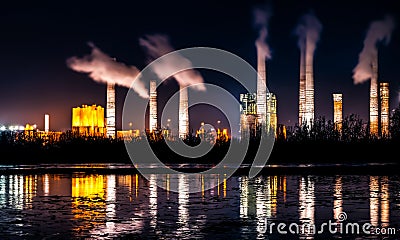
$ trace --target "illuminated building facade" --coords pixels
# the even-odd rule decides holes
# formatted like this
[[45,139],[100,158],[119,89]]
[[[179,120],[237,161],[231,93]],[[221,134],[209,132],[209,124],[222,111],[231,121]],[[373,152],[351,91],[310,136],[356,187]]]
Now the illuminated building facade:
[[107,100],[106,119],[107,119],[106,126],[107,137],[115,138],[116,125],[116,119],[115,100],[115,84],[108,83],[107,86]]
[[72,129],[73,133],[83,136],[105,136],[106,132],[105,122],[104,115],[104,107],[94,105],[90,106],[86,105],[82,105],[82,107],[77,107],[72,109]]
[[266,97],[267,111],[266,119],[267,133],[271,133],[272,132],[276,137],[277,129],[277,101],[276,97],[274,93],[266,93]]
[[157,86],[156,81],[152,80],[150,82],[150,91],[149,116],[149,128],[150,132],[157,130],[157,89],[156,91]]
[[369,110],[370,118],[370,128],[370,132],[371,136],[378,136],[378,64],[377,55],[372,62],[372,75],[370,85],[370,112]]
[[117,138],[123,140],[130,141],[134,139],[140,138],[140,130],[138,129],[134,129],[136,130],[125,130],[117,131]]
[[342,127],[343,116],[342,105],[342,94],[338,93],[337,94],[333,94],[334,114],[334,118],[333,116],[334,121],[335,129],[339,131],[341,131]]
[[381,132],[381,136],[384,137],[388,136],[389,132],[389,83],[384,82],[386,83],[380,83],[380,107],[381,105],[380,112],[380,116]]
[[257,97],[255,93],[246,93],[244,94],[240,94],[240,125],[241,139],[245,139],[256,136],[257,126],[257,106],[256,97]]
[[179,106],[179,137],[183,139],[184,138],[189,134],[189,121],[188,102],[188,88],[184,87],[181,87],[180,90],[179,95],[180,93]]

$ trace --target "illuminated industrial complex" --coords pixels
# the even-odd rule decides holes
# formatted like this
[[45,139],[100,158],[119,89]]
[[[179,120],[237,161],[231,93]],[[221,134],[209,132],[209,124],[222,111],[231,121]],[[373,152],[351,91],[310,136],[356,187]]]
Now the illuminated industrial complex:
[[257,48],[257,94],[251,93],[240,94],[240,126],[241,138],[244,139],[249,137],[253,137],[257,135],[257,129],[264,128],[267,134],[273,133],[276,137],[277,129],[277,100],[275,94],[267,91],[265,56]]
[[247,138],[256,136],[257,127],[257,113],[256,94],[254,93],[247,93],[243,94],[240,94],[240,124],[241,138],[243,139],[247,139]]
[[340,93],[335,93],[337,94],[333,94],[333,101],[334,115],[333,119],[335,127],[336,130],[341,131],[342,127],[343,117],[342,98],[342,94]]
[[90,106],[86,105],[82,105],[82,107],[77,107],[72,109],[72,129],[73,133],[83,136],[104,136],[106,133],[105,121],[104,116],[104,108],[100,106],[92,105]]

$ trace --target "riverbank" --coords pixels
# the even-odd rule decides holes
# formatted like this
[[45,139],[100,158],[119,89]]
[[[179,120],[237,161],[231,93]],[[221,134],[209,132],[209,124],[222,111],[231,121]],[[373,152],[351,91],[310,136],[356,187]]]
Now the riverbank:
[[[340,174],[349,175],[398,175],[399,164],[391,163],[370,163],[366,164],[284,164],[280,165],[272,164],[268,164],[262,168],[260,173],[264,175],[336,175]],[[25,175],[42,174],[129,174],[137,174],[141,172],[132,164],[110,163],[106,164],[102,163],[95,164],[91,163],[89,164],[45,164],[23,165],[0,165],[0,175],[21,174]],[[215,166],[206,164],[208,165],[169,164],[168,167],[181,172],[192,173],[200,173]],[[163,170],[154,166],[143,166],[138,168],[150,174],[164,174]],[[244,164],[235,171],[234,175],[247,175],[251,166],[248,164]],[[220,171],[229,170],[231,166],[225,166]]]
[[[339,142],[275,142],[272,152],[268,161],[269,164],[349,164],[372,163],[397,163],[396,159],[399,143],[392,141],[385,141],[347,143]],[[95,163],[115,163],[132,164],[131,160],[128,155],[123,141],[89,141],[91,142],[79,141],[45,146],[36,144],[4,144],[0,145],[0,164],[6,165],[27,164],[52,164],[67,163],[72,164]],[[152,143],[154,153],[165,163],[216,164],[222,160],[229,148],[229,143],[220,144],[215,146],[205,155],[196,159],[186,158],[174,153],[164,142]],[[246,157],[243,162],[248,164],[252,163],[255,155],[259,148],[257,142],[251,142]]]

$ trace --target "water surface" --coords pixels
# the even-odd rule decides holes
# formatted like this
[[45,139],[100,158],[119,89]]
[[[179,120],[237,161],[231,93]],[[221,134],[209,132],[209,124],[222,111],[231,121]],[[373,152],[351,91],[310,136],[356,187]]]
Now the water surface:
[[[396,176],[339,175],[331,176],[296,175],[262,176],[252,179],[245,176],[234,176],[228,179],[223,176],[216,175],[212,176],[196,175],[190,178],[186,176],[151,175],[149,181],[139,175],[68,173],[70,174],[24,174],[0,175],[0,239],[25,238],[69,239],[91,237],[103,239],[126,238],[149,239],[191,239],[195,238],[208,239],[353,239],[399,239],[400,201],[400,178]],[[328,222],[366,224],[387,229],[392,228],[396,230],[395,235],[378,235],[331,233],[327,230],[320,234],[301,232],[297,234],[280,234],[272,227],[263,232],[266,218],[268,224],[275,223],[296,224],[300,226],[307,224],[318,226]],[[197,193],[190,193],[190,188],[198,184],[204,190]],[[178,184],[179,193],[168,191],[172,183]],[[341,221],[337,218],[345,212],[347,219]],[[158,181],[165,185],[161,188],[156,186]]]

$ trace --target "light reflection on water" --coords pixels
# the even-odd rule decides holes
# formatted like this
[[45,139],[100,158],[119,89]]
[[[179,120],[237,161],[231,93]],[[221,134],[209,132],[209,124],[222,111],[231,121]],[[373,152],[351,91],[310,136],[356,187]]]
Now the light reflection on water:
[[[363,223],[367,222],[378,227],[399,227],[400,187],[398,176],[298,176],[294,175],[282,176],[260,176],[251,180],[246,176],[234,176],[229,179],[222,175],[188,177],[184,175],[151,175],[149,181],[138,175],[108,175],[75,173],[71,174],[12,175],[0,175],[0,239],[17,237],[52,238],[82,238],[86,237],[115,238],[177,238],[181,239],[200,238],[212,239],[221,238],[244,239],[324,239],[328,237],[347,239],[355,239],[355,237],[336,235],[316,235],[312,233],[304,233],[297,235],[278,236],[275,228],[274,234],[258,232],[257,228],[263,228],[266,220],[277,223],[320,224],[327,220],[338,221],[338,217],[344,210],[348,215],[348,221]],[[201,185],[201,193],[189,193],[193,185]],[[177,184],[179,193],[169,192],[170,184]],[[219,183],[215,188],[205,190],[212,182]],[[156,187],[159,181],[163,182],[164,189]],[[383,236],[373,236],[368,239],[381,239]],[[391,239],[398,239],[397,234]]]

